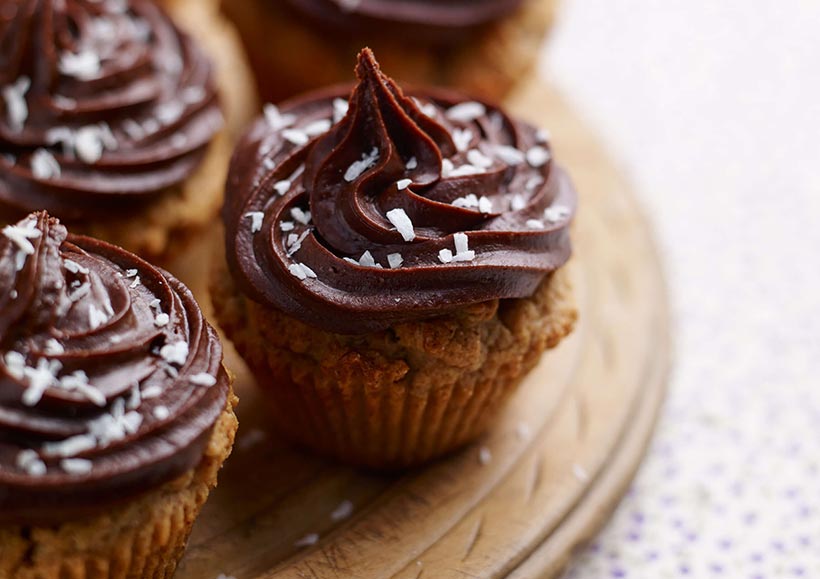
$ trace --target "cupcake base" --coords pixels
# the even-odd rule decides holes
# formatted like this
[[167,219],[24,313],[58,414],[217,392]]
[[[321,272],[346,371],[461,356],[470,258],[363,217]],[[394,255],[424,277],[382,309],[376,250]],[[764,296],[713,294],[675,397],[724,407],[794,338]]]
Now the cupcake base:
[[[450,86],[489,100],[500,100],[529,70],[537,59],[543,39],[554,18],[556,0],[525,0],[520,9],[510,16],[495,24],[481,28],[455,47],[424,46],[416,39],[408,41],[404,35],[393,37],[376,34],[347,37],[336,34],[329,34],[304,22],[282,6],[282,2],[267,0],[222,0],[222,10],[236,25],[242,36],[263,97],[274,102],[309,90],[350,80],[350,64],[363,46],[369,46],[378,54],[381,64],[397,80],[412,84]],[[409,50],[408,42],[414,43]]]
[[530,298],[486,301],[434,319],[397,325],[384,331],[359,336],[334,334],[312,327],[278,311],[253,302],[239,293],[224,265],[213,278],[212,293],[216,317],[271,402],[275,425],[288,439],[324,455],[349,463],[376,469],[399,469],[424,463],[467,444],[483,432],[525,375],[535,366],[544,350],[555,346],[572,330],[577,316],[566,268],[549,275]]
[[9,579],[159,579],[172,577],[185,548],[192,526],[210,491],[217,483],[217,473],[231,452],[238,424],[233,410],[237,400],[231,389],[226,407],[217,421],[201,462],[196,468],[133,501],[91,518],[48,526],[0,525],[0,578]]

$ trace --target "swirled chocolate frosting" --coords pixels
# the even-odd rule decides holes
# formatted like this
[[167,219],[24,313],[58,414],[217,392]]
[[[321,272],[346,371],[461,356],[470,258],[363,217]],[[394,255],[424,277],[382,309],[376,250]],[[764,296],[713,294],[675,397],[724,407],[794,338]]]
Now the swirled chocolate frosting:
[[351,94],[341,89],[317,93],[266,110],[266,118],[256,122],[242,140],[232,160],[223,215],[226,226],[226,252],[230,269],[241,290],[254,300],[329,331],[351,334],[383,329],[396,323],[430,317],[470,304],[498,298],[530,297],[545,276],[566,262],[570,254],[569,225],[576,207],[576,193],[565,173],[552,161],[545,134],[489,105],[461,99],[450,93],[421,91],[406,95],[380,71],[370,50],[360,54],[357,72],[359,82]]
[[417,38],[418,34],[446,41],[448,37],[458,38],[460,33],[500,19],[514,11],[524,0],[268,0],[282,2],[298,12],[325,26],[343,31],[372,32],[399,31]]
[[222,348],[214,329],[207,324],[190,291],[169,274],[114,246],[85,237],[69,235],[58,221],[41,212],[3,229],[0,238],[0,521],[47,523],[97,512],[159,485],[199,464],[215,423],[226,404],[230,382],[222,365]]
[[44,208],[64,218],[87,218],[149,200],[150,196],[182,181],[197,168],[212,137],[222,123],[209,61],[188,36],[182,34],[154,2],[141,0],[0,0],[0,206],[23,213]]

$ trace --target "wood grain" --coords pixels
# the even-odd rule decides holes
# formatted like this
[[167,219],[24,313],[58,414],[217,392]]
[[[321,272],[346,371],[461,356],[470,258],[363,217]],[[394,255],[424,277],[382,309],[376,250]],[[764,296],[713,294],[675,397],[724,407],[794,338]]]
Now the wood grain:
[[[669,321],[664,283],[650,230],[625,180],[560,95],[540,83],[532,83],[513,97],[509,109],[551,130],[558,158],[568,167],[581,195],[581,208],[575,229],[576,253],[570,264],[577,288],[582,320],[573,336],[547,356],[526,381],[496,425],[478,444],[442,462],[398,477],[369,474],[326,462],[288,447],[276,438],[243,364],[229,347],[228,364],[238,374],[240,433],[234,454],[221,474],[220,484],[199,518],[177,578],[202,579],[224,573],[240,579],[331,578],[426,579],[555,577],[575,550],[599,529],[625,490],[645,450],[663,394],[670,361]],[[202,264],[210,260],[206,243],[174,270],[192,286],[207,310]],[[330,514],[345,500],[355,505],[352,517],[335,522]],[[321,537],[315,545],[297,548],[296,543],[314,532]],[[479,460],[479,448],[487,448],[493,458],[485,465]]]

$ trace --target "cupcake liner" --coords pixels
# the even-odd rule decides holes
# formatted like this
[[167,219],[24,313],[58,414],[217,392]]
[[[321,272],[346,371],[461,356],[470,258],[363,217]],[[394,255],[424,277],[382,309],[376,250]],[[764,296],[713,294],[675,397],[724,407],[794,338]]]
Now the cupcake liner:
[[217,421],[203,459],[195,469],[134,500],[87,519],[48,526],[0,525],[0,577],[7,579],[114,579],[171,578],[183,554],[193,525],[212,488],[216,486],[219,468],[230,453],[238,424],[233,409],[236,399],[231,390],[227,407]]
[[224,268],[215,275],[212,290],[217,318],[269,399],[275,425],[288,439],[319,453],[354,465],[392,470],[420,464],[453,451],[479,436],[547,347],[553,346],[571,331],[577,315],[571,297],[567,272],[560,270],[545,280],[532,297],[467,307],[451,316],[395,326],[386,331],[356,337],[334,334],[309,326],[276,310],[259,305],[240,294]]

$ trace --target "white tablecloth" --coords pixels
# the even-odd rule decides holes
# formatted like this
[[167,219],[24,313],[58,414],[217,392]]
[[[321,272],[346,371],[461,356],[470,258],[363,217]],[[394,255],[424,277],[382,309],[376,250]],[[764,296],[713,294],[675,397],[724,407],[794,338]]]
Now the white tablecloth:
[[676,319],[676,364],[668,402],[650,453],[631,490],[608,527],[569,571],[571,578],[718,578],[761,579],[820,578],[820,187],[820,3],[816,0],[565,0],[561,21],[545,52],[543,71],[561,86],[602,137],[637,186],[653,218],[664,253]]

